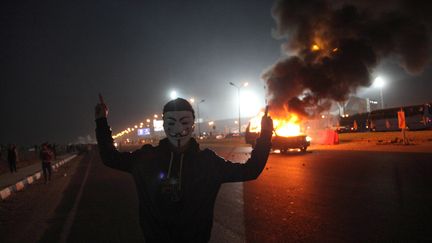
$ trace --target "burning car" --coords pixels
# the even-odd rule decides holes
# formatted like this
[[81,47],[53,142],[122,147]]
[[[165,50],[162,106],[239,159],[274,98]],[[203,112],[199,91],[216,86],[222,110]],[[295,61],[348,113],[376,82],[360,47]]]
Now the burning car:
[[[311,138],[301,132],[298,116],[294,114],[290,114],[288,119],[279,118],[275,117],[273,119],[274,129],[272,141],[272,150],[280,150],[281,153],[285,153],[291,149],[299,149],[303,152],[306,152],[307,148],[310,144]],[[245,141],[253,147],[255,146],[255,141],[259,136],[260,130],[260,126],[261,118],[264,113],[260,113],[257,117],[252,118],[246,130]]]

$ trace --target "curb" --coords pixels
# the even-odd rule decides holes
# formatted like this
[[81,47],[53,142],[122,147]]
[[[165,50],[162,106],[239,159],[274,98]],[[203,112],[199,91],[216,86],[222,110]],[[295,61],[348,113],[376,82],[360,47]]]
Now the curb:
[[[17,192],[22,190],[27,186],[31,184],[35,181],[41,178],[42,174],[41,170],[38,171],[32,175],[28,176],[25,178],[12,185],[7,187],[0,190],[0,200],[4,200],[12,194],[12,193]],[[52,166],[53,170],[54,169],[58,168],[71,160],[77,156],[76,154],[59,161],[53,165]]]

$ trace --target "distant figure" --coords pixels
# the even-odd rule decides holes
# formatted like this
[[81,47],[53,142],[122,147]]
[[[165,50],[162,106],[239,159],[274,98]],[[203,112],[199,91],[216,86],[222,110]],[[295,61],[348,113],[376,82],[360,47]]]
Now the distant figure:
[[8,150],[8,160],[11,173],[16,172],[17,172],[16,164],[18,156],[17,151],[16,145],[14,144],[10,144]]
[[51,179],[52,168],[51,163],[54,157],[54,155],[51,149],[49,148],[48,143],[43,143],[41,147],[40,156],[40,158],[42,162],[42,168],[45,184],[49,182]]
[[217,195],[221,185],[228,182],[240,182],[256,179],[262,172],[266,164],[271,146],[271,140],[273,128],[273,122],[266,112],[261,121],[261,133],[258,139],[249,159],[244,163],[234,163],[218,156],[215,152],[209,149],[201,150],[196,140],[192,136],[194,128],[195,113],[191,105],[187,100],[179,98],[170,101],[163,107],[163,125],[167,138],[160,140],[158,147],[147,144],[133,152],[119,152],[114,145],[110,127],[108,126],[107,117],[108,109],[100,95],[100,102],[95,108],[96,128],[96,133],[101,159],[104,164],[112,168],[130,173],[135,182],[139,200],[139,220],[146,242],[192,242],[197,243],[209,241],[213,222],[213,211]]
[[53,159],[55,160],[57,155],[57,151],[56,144],[52,144],[51,147],[51,149],[53,153],[54,158]]
[[38,153],[39,155],[38,150],[38,145],[34,145],[34,155],[37,160],[38,157]]

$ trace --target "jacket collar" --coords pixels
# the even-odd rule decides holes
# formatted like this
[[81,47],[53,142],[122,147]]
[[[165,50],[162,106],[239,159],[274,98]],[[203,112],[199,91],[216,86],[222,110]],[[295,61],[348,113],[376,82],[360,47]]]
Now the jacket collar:
[[191,138],[187,146],[188,146],[186,150],[181,152],[176,150],[175,147],[171,144],[167,138],[166,138],[159,140],[159,145],[158,147],[164,152],[168,152],[166,153],[172,152],[177,153],[192,154],[196,153],[200,151],[199,145],[194,138]]

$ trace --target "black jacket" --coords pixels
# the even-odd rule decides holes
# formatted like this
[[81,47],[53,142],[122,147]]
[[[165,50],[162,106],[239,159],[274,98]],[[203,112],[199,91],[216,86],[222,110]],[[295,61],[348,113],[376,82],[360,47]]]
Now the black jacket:
[[[257,141],[256,146],[247,162],[243,164],[230,162],[218,156],[211,150],[207,149],[201,150],[198,143],[192,138],[187,150],[181,154],[173,151],[168,139],[162,139],[156,147],[145,145],[141,148],[131,153],[117,151],[113,144],[113,140],[111,136],[111,131],[105,118],[96,119],[96,134],[100,153],[103,163],[109,167],[130,173],[133,177],[136,185],[139,201],[140,224],[147,242],[207,242],[210,238],[213,219],[213,210],[217,194],[222,183],[229,182],[238,182],[256,179],[260,174],[265,166],[271,146],[271,133],[264,133]],[[169,169],[171,176],[178,183],[166,183]]]

